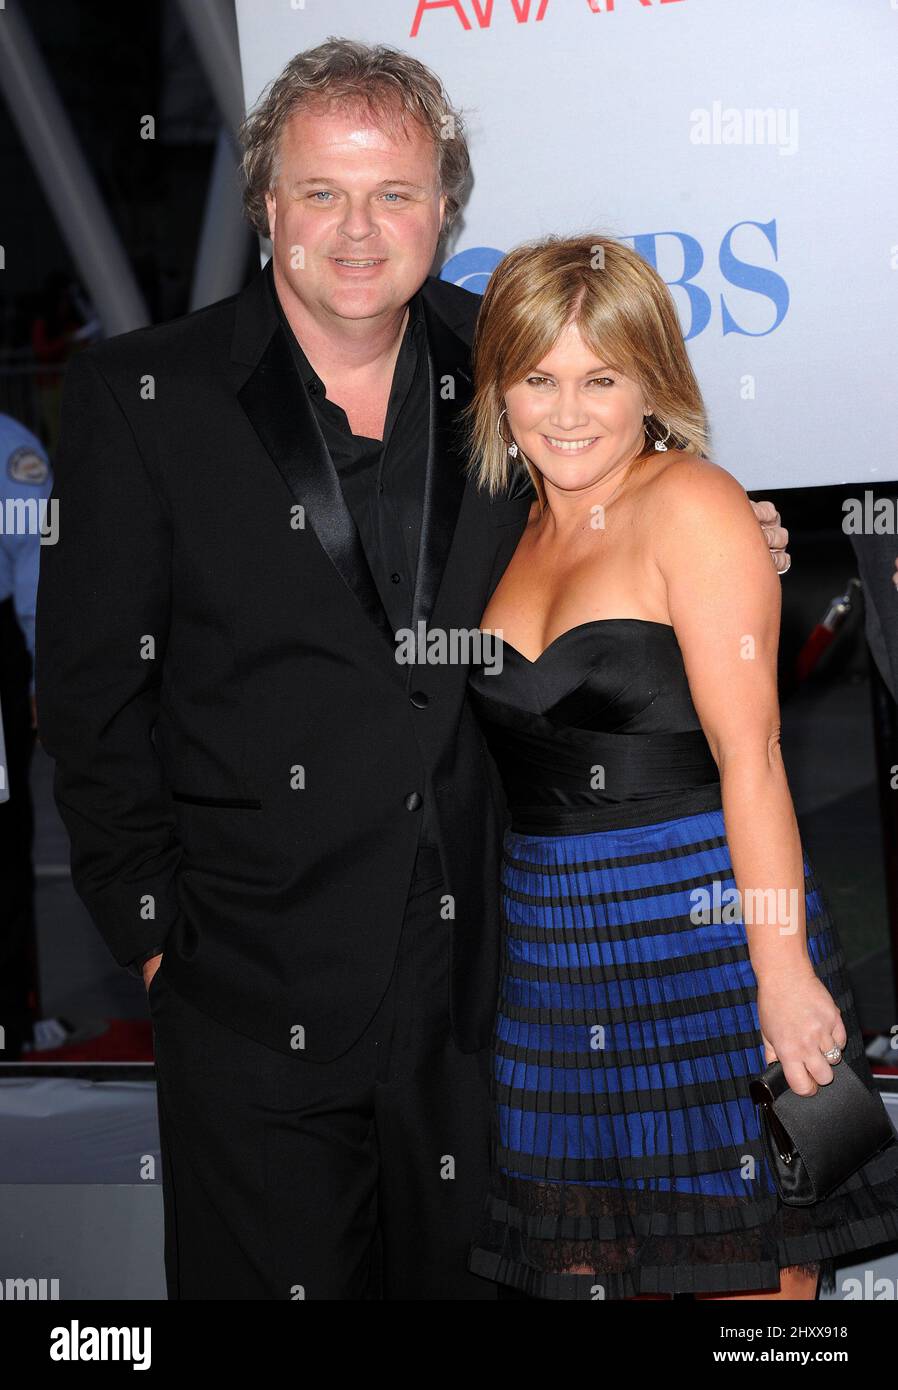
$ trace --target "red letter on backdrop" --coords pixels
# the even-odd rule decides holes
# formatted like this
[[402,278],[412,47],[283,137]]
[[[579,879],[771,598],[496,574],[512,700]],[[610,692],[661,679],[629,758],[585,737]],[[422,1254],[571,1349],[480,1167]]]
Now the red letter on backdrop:
[[464,29],[471,30],[471,25],[461,6],[461,0],[418,0],[417,8],[409,37],[416,37],[419,29],[422,16],[427,11],[443,8],[453,8]]

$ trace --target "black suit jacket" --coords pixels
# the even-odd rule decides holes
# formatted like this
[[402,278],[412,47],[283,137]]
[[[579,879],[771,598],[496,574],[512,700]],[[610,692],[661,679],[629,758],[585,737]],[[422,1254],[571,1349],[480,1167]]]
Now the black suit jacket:
[[[119,964],[163,941],[162,970],[174,988],[214,1018],[278,1050],[314,1061],[334,1058],[356,1041],[390,980],[418,838],[421,798],[434,799],[452,942],[451,1019],[464,1051],[487,1045],[495,1005],[498,965],[498,855],[505,812],[501,790],[465,697],[466,665],[397,665],[394,638],[311,408],[302,390],[264,278],[268,267],[239,294],[169,323],[118,336],[77,356],[67,370],[53,496],[59,501],[59,543],[43,549],[37,605],[36,686],[42,744],[55,762],[55,797],[70,836],[74,884]],[[456,413],[470,399],[470,345],[480,298],[432,277],[424,285],[431,409],[423,530],[413,614],[432,628],[474,629],[523,529],[532,495],[529,485],[492,504],[465,477]]]

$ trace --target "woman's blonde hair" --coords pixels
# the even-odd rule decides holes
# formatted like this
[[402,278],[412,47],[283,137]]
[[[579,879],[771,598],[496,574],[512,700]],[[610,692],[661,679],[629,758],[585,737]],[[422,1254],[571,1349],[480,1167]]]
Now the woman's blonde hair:
[[444,238],[462,205],[471,166],[462,113],[451,105],[441,81],[434,72],[412,56],[385,45],[372,46],[357,41],[334,37],[293,57],[263,93],[252,113],[245,118],[239,132],[243,153],[243,210],[257,232],[268,238],[269,226],[265,194],[272,190],[277,182],[280,145],[285,125],[297,111],[313,103],[352,107],[361,104],[380,128],[391,129],[398,115],[401,124],[410,119],[425,129],[433,140],[446,207],[440,237]]
[[656,438],[707,458],[709,439],[705,408],[685,346],[675,304],[664,281],[646,260],[618,240],[593,233],[570,237],[552,235],[520,245],[507,254],[493,272],[483,296],[473,346],[474,397],[462,414],[470,451],[469,472],[493,496],[507,489],[520,465],[528,470],[542,509],[546,497],[540,473],[519,451],[515,464],[509,459],[507,422],[500,438],[499,427],[505,391],[533,372],[569,322],[575,323],[588,346],[606,363],[638,383],[654,409],[646,424],[646,446],[639,459],[652,454]]

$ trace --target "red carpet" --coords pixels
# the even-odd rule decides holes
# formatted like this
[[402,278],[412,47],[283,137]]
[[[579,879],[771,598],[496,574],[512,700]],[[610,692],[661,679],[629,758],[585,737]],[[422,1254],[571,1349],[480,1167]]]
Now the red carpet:
[[99,1062],[153,1062],[152,1027],[149,1019],[111,1019],[104,1033],[88,1040],[50,1049],[30,1052],[21,1060],[35,1063],[55,1061],[70,1062],[82,1061]]

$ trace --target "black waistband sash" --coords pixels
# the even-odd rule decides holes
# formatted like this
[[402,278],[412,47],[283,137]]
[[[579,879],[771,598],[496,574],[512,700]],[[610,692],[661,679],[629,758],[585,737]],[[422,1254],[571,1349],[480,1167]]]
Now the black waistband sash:
[[525,834],[566,834],[655,822],[722,808],[719,772],[702,729],[675,733],[630,735],[554,727],[541,717],[515,714],[514,725],[491,722],[487,733],[490,749],[499,767],[512,815],[512,829]]

